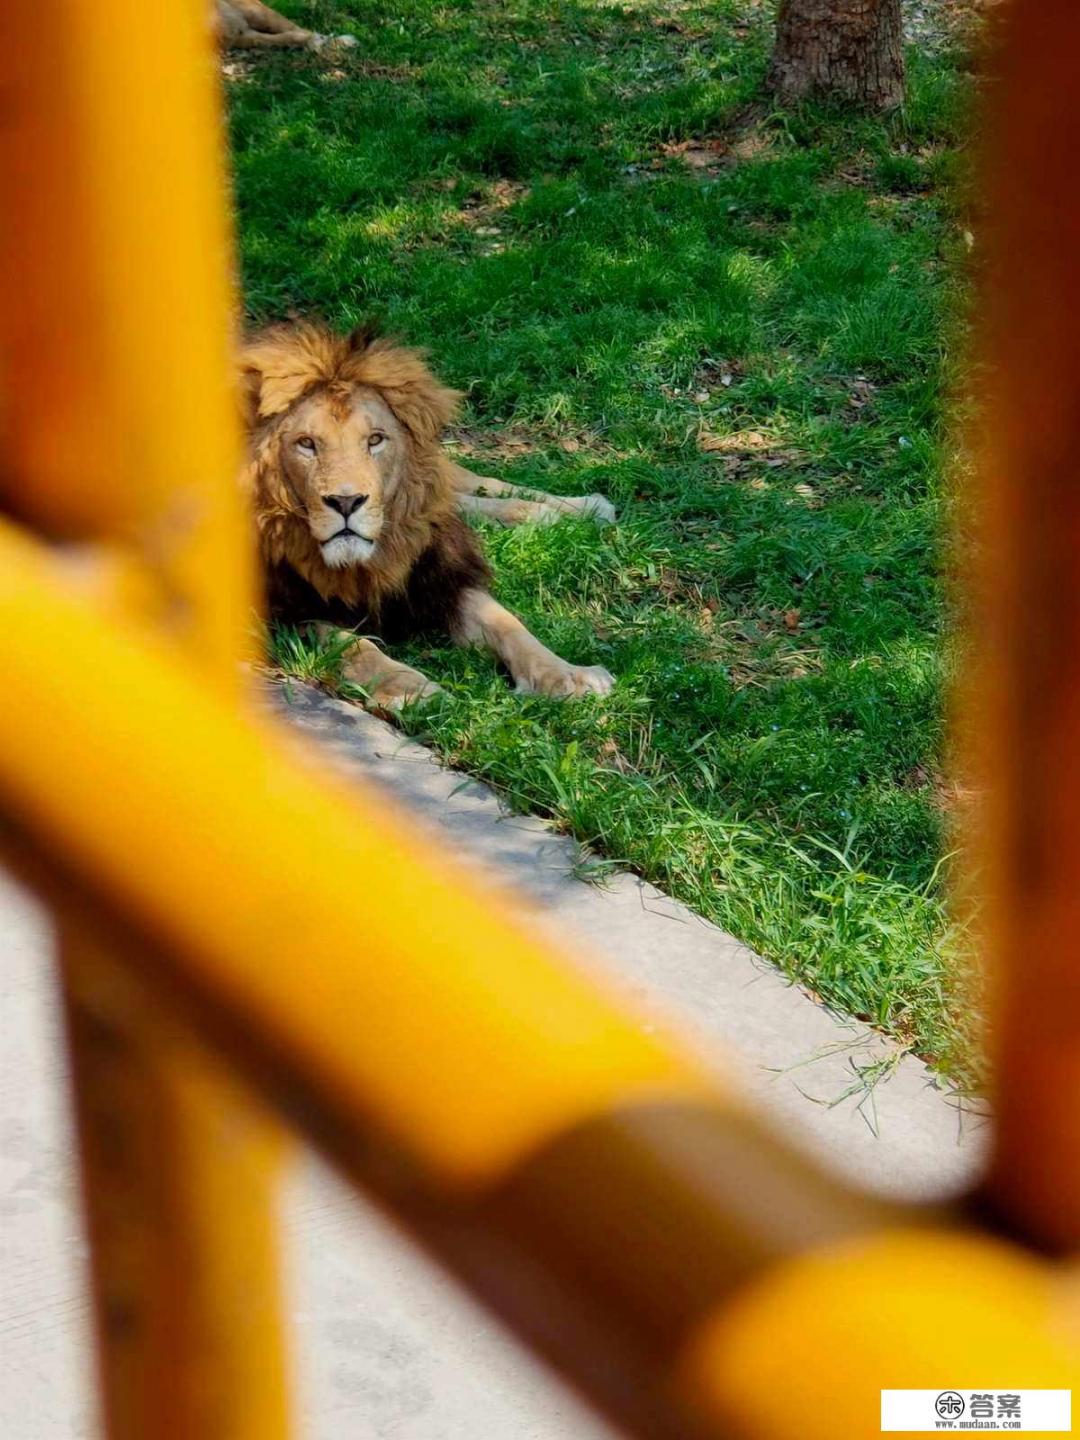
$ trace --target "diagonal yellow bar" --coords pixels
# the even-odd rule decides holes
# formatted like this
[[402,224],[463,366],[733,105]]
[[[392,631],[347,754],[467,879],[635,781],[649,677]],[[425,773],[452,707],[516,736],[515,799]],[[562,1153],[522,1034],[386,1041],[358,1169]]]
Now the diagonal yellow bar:
[[[800,1395],[827,1397],[871,1342],[845,1320],[860,1293],[889,1317],[892,1383],[920,1385],[937,1364],[973,1368],[978,1338],[995,1329],[1021,1377],[1071,1383],[1079,1338],[1061,1278],[995,1239],[913,1231],[934,1217],[898,1211],[839,1189],[768,1133],[731,1093],[550,952],[496,897],[480,894],[369,796],[356,803],[327,792],[291,741],[229,707],[147,632],[102,621],[84,601],[64,596],[55,563],[11,529],[0,529],[0,654],[7,702],[0,709],[0,801],[40,882],[78,893],[141,940],[138,955],[119,955],[133,979],[212,1044],[311,1138],[372,1191],[610,1413],[644,1436],[779,1436],[770,1390],[735,1383],[741,1373],[766,1375],[773,1327],[791,1355],[800,1324]],[[947,1333],[925,1322],[941,1294],[944,1266],[953,1303]],[[325,856],[351,880],[326,904]],[[835,1264],[835,1306],[823,1310],[814,1297],[829,1294]],[[796,1255],[824,1246],[812,1265]],[[28,754],[19,737],[39,735]]]
[[[9,527],[0,527],[0,643],[7,699],[0,709],[0,789],[5,811],[64,869],[163,953],[188,957],[172,977],[186,991],[201,994],[205,1018],[254,1003],[267,1052],[292,1057],[349,1099],[401,1151],[453,1189],[479,1186],[573,1121],[626,1094],[712,1093],[708,1079],[551,959],[546,944],[487,896],[483,899],[372,796],[362,812],[331,794],[271,726],[236,712],[147,629],[100,621],[75,597],[63,597],[63,569]],[[327,891],[327,856],[341,881]]]

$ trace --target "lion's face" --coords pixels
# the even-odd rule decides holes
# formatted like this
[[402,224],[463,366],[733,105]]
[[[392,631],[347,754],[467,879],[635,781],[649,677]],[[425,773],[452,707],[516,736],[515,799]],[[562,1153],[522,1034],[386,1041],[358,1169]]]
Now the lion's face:
[[372,606],[380,595],[398,592],[431,537],[433,523],[453,512],[453,496],[438,437],[454,413],[457,395],[436,380],[419,353],[361,331],[340,337],[318,324],[295,322],[253,334],[239,357],[240,396],[250,444],[243,484],[252,499],[261,553],[268,565],[287,564],[326,597],[335,596],[351,606]]
[[302,399],[290,412],[278,433],[279,459],[284,477],[301,508],[326,566],[336,569],[366,562],[374,555],[394,491],[401,481],[407,458],[405,437],[396,416],[376,391],[358,386],[343,395],[318,392]]

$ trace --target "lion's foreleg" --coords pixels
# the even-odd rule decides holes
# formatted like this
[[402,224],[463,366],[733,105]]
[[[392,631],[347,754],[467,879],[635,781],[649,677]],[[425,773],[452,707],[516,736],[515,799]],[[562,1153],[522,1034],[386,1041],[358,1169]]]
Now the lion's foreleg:
[[304,30],[287,17],[274,10],[259,0],[231,0],[232,4],[239,9],[251,28],[266,33],[299,34],[309,36],[310,32]]
[[451,462],[449,468],[451,482],[457,498],[459,511],[466,515],[482,515],[504,525],[512,526],[532,521],[549,522],[568,514],[591,518],[600,524],[614,523],[616,516],[614,508],[606,498],[598,494],[574,497],[563,497],[511,484],[493,477],[482,477]]
[[508,668],[519,692],[561,697],[608,693],[614,684],[613,676],[601,666],[585,667],[575,666],[557,656],[530,633],[521,621],[502,606],[486,591],[472,588],[463,592],[454,638],[457,643],[482,645],[491,650]]
[[319,621],[314,627],[321,640],[345,646],[342,662],[342,676],[365,690],[373,705],[384,710],[399,711],[407,704],[428,699],[440,693],[440,687],[417,670],[391,658],[374,642],[327,623]]
[[471,494],[459,494],[456,507],[465,517],[478,516],[508,527],[531,522],[540,523],[549,523],[560,518],[561,512],[544,502],[520,497],[490,497]]
[[271,33],[248,29],[232,37],[227,42],[228,48],[236,49],[275,48],[306,48],[310,45],[312,37],[309,32],[298,30],[286,32]]
[[509,496],[520,492],[508,483],[493,477],[482,477],[452,462],[447,461],[448,469],[453,489],[459,495]]

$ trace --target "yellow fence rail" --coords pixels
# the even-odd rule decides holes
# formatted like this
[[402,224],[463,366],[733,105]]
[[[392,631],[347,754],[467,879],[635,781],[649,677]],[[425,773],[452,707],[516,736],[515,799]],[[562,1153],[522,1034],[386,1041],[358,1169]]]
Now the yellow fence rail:
[[[286,1127],[320,1147],[597,1404],[637,1435],[858,1438],[878,1434],[878,1389],[986,1383],[1061,1389],[1080,1381],[1080,1300],[1070,1267],[961,1216],[903,1211],[843,1190],[768,1131],[733,1091],[528,931],[506,902],[478,890],[371,795],[330,793],[296,743],[246,705],[238,678],[253,590],[234,473],[238,451],[228,377],[228,243],[214,75],[201,4],[159,6],[152,24],[134,24],[120,0],[85,7],[48,0],[7,16],[0,168],[11,209],[2,232],[3,499],[13,522],[0,527],[0,833],[6,858],[43,893],[59,918],[107,1423],[111,1440],[271,1440],[289,1433],[271,1201]],[[1080,1215],[1040,1201],[1052,1168],[1066,1196],[1080,1189],[1078,995],[1052,966],[1034,981],[1039,1015],[1056,1015],[1053,1080],[1068,1092],[1046,1104],[1030,1191],[999,1155],[997,1195],[1031,1241],[1076,1246]],[[1006,1069],[1002,1103],[1011,1125],[1039,1099]],[[348,881],[325,906],[325,856]]]

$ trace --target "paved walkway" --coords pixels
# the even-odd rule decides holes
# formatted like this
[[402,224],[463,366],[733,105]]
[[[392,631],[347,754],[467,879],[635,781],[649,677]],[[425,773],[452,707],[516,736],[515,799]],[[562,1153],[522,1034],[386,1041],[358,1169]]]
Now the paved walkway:
[[[488,789],[442,769],[429,753],[360,711],[295,682],[276,703],[346,771],[385,787],[460,855],[514,886],[538,924],[559,926],[617,974],[621,983],[690,1026],[705,1056],[721,1055],[775,1122],[842,1174],[884,1194],[912,1198],[942,1197],[961,1189],[978,1165],[987,1135],[914,1059],[901,1059],[860,1110],[854,1098],[833,1104],[856,1079],[854,1068],[893,1054],[885,1041],[824,1011],[739,944],[633,876],[619,873],[602,890],[574,878],[578,849],[537,820],[505,815]],[[289,1306],[297,1359],[298,1434],[316,1440],[597,1440],[608,1433],[551,1383],[473,1306],[408,1250],[386,1225],[309,1156],[297,1164],[282,1196]],[[49,927],[36,906],[0,876],[0,1434],[7,1440],[71,1440],[96,1434],[88,1374],[83,1245],[74,1199]]]

